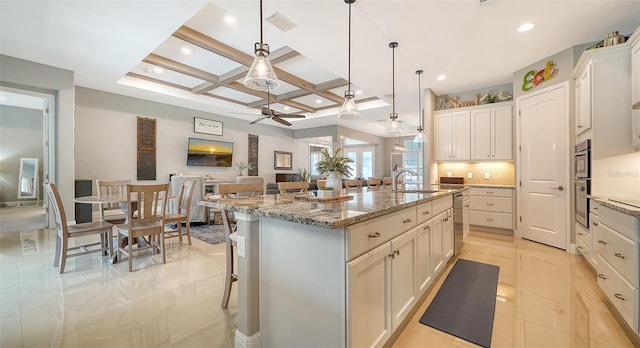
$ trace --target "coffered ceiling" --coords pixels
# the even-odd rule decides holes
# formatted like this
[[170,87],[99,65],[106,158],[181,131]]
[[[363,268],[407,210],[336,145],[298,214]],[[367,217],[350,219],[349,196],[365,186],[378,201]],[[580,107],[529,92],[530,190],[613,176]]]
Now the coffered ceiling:
[[[272,61],[282,85],[270,97],[271,107],[279,112],[304,114],[306,119],[291,119],[291,130],[336,124],[388,137],[388,118],[391,111],[392,71],[390,41],[397,41],[395,72],[396,110],[407,134],[413,133],[418,123],[418,82],[415,70],[424,69],[421,86],[442,93],[452,93],[512,82],[513,72],[572,46],[598,40],[615,30],[628,34],[640,25],[640,7],[637,0],[585,1],[578,0],[538,1],[497,0],[481,6],[477,0],[432,1],[428,0],[357,0],[352,6],[352,54],[351,77],[361,115],[358,121],[337,120],[336,115],[347,87],[348,7],[343,0],[264,0],[264,42],[270,44]],[[265,93],[245,88],[241,80],[253,59],[253,44],[260,40],[259,0],[169,1],[0,1],[0,53],[73,71],[78,86],[161,102],[246,120],[248,125],[267,101]],[[535,22],[536,28],[521,34],[515,29],[524,22]],[[449,76],[445,81],[435,80],[440,73]],[[269,125],[282,126],[268,120]]]

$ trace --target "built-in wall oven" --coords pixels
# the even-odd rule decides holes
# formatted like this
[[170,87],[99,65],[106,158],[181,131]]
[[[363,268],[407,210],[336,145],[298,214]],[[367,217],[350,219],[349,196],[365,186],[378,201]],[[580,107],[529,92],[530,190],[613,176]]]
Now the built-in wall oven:
[[575,185],[575,215],[576,221],[586,228],[589,228],[590,179],[591,163],[591,140],[590,139],[575,145],[575,177],[574,181]]

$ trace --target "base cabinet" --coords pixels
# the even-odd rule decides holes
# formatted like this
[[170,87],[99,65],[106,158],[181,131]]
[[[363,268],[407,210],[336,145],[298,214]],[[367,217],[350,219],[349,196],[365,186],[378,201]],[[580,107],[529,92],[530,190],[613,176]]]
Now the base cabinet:
[[[452,197],[444,197],[415,207],[388,215],[389,219],[395,219],[394,214],[405,217],[403,221],[407,221],[407,215],[417,216],[419,225],[410,226],[408,230],[377,246],[346,263],[347,313],[347,347],[382,347],[415,306],[420,297],[443,270],[447,260],[453,256],[453,236]],[[354,225],[347,228],[353,241],[357,240],[356,234],[364,233],[382,238],[375,233],[382,224],[392,230],[404,229],[401,222],[387,226],[385,222],[376,220],[375,224]],[[425,221],[426,216],[434,216]]]
[[598,225],[595,230],[594,241],[594,246],[597,256],[597,280],[600,287],[627,323],[636,333],[640,332],[639,314],[640,308],[639,288],[640,284],[640,218],[620,212],[600,204],[598,208]]
[[513,190],[506,188],[470,188],[470,224],[472,225],[511,230],[513,229]]
[[389,305],[391,299],[390,268],[391,243],[388,242],[347,264],[348,312],[348,331],[347,335],[348,347],[380,347],[387,341],[391,334],[391,315]]

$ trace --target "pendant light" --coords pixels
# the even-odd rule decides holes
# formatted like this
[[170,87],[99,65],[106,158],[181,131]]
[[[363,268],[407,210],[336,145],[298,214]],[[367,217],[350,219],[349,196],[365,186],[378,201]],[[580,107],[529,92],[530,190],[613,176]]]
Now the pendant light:
[[398,120],[397,122],[398,115],[395,111],[395,49],[398,45],[397,41],[389,43],[389,47],[392,48],[392,113],[390,114],[391,124],[391,129],[394,131],[398,129]]
[[398,144],[395,144],[393,150],[395,152],[403,152],[406,150],[402,144],[402,135],[400,127],[400,122],[398,119],[398,115],[395,111],[395,49],[398,45],[397,41],[389,43],[389,47],[392,48],[392,113],[390,114],[391,124],[391,129],[398,132]]
[[355,95],[353,90],[351,88],[350,72],[351,54],[351,4],[357,0],[345,0],[343,1],[349,5],[349,21],[348,30],[349,34],[348,43],[348,89],[345,93],[345,99],[343,104],[338,114],[338,118],[346,120],[350,120],[359,118],[359,112],[354,99]]
[[419,108],[418,111],[419,121],[419,125],[417,128],[418,133],[416,135],[412,141],[416,143],[421,143],[428,142],[428,138],[426,136],[424,132],[423,121],[423,113],[421,103],[422,99],[421,86],[420,81],[421,83],[421,75],[423,72],[423,70],[417,70],[416,73],[418,76],[418,87],[419,85],[418,92],[418,99],[419,103],[418,104]]
[[244,85],[249,88],[259,90],[267,91],[277,89],[280,85],[269,59],[269,45],[263,42],[263,30],[262,23],[263,19],[262,4],[262,0],[260,0],[260,42],[256,42],[254,46],[255,58],[244,80]]

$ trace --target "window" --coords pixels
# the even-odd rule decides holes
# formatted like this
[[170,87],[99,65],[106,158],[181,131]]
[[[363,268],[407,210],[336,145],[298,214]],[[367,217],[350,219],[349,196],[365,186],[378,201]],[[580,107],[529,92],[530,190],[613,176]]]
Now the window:
[[371,146],[359,146],[357,147],[349,147],[344,149],[344,156],[352,159],[354,161],[350,165],[352,168],[348,178],[354,179],[357,178],[361,178],[366,179],[374,176],[375,156],[375,147]]
[[423,143],[415,143],[411,140],[404,140],[404,146],[406,151],[404,155],[404,162],[405,169],[409,169],[414,171],[418,173],[418,177],[411,175],[405,175],[404,181],[407,183],[423,183],[424,171],[423,148]]
[[311,176],[315,177],[319,177],[320,173],[317,171],[316,164],[322,160],[321,150],[326,149],[331,152],[330,147],[325,145],[309,145],[309,149],[310,169],[309,171]]

